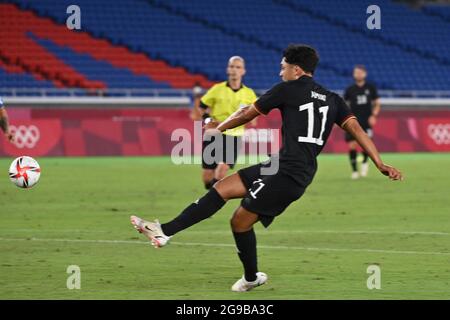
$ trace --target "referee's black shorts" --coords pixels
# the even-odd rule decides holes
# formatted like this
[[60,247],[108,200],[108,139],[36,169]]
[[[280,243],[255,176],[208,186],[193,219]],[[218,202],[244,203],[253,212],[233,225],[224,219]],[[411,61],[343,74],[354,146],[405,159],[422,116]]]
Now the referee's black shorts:
[[202,169],[215,169],[219,163],[224,163],[229,164],[230,168],[234,168],[242,142],[241,137],[221,134],[215,136],[205,137],[202,144]]
[[293,178],[279,170],[275,175],[261,175],[261,167],[265,164],[258,164],[253,166],[239,170],[238,173],[244,185],[249,191],[241,202],[241,206],[249,211],[259,215],[259,220],[266,228],[272,223],[275,217],[279,215],[293,202],[300,198],[304,193],[306,188],[299,185]]

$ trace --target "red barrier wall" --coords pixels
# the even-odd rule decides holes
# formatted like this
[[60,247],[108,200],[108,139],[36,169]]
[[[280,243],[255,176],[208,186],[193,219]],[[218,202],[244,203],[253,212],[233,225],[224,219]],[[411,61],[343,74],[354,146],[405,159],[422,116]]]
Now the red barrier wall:
[[[9,108],[8,110],[12,127],[16,132],[16,143],[11,145],[4,138],[0,143],[0,156],[17,156],[21,155],[42,156],[147,155],[169,155],[174,145],[179,142],[171,142],[171,134],[175,129],[184,128],[189,131],[191,143],[194,139],[193,124],[189,117],[189,109],[161,108],[142,109],[128,108],[79,108],[75,109],[61,108]],[[376,127],[374,139],[381,152],[450,151],[450,110],[448,111],[383,111]],[[328,142],[324,152],[346,152],[342,129],[335,128]],[[280,117],[278,112],[272,112],[268,117],[258,117],[258,128],[279,128]],[[196,153],[200,145],[196,144]]]

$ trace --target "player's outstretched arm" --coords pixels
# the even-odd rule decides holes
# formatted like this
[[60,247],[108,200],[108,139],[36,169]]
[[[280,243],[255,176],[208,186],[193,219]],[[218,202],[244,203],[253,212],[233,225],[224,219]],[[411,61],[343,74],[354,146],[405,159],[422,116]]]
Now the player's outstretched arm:
[[378,151],[376,147],[372,141],[367,135],[361,127],[358,122],[355,118],[351,118],[344,123],[342,128],[354,137],[361,147],[362,147],[372,160],[378,169],[381,173],[387,176],[392,180],[403,180],[403,176],[399,170],[391,166],[384,164],[381,159]]
[[[218,125],[216,129],[222,132],[239,126],[247,123],[257,117],[260,113],[253,104],[242,107],[232,114],[225,120]],[[212,125],[210,126],[205,124],[205,129],[211,129],[215,127]]]

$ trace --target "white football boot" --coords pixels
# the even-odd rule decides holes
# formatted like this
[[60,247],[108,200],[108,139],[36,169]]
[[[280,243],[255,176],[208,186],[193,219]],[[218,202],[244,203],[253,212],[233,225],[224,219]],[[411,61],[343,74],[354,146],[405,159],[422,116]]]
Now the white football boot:
[[352,171],[351,178],[352,180],[356,180],[359,179],[360,176],[359,172],[355,171],[353,173]]
[[163,247],[169,243],[170,237],[165,235],[162,230],[159,221],[155,219],[155,222],[149,222],[136,216],[132,215],[130,218],[131,223],[138,232],[144,234],[151,242],[155,248]]
[[268,279],[268,275],[262,272],[257,272],[256,274],[257,278],[255,281],[249,282],[245,280],[245,276],[244,276],[235,283],[231,288],[232,291],[237,292],[242,292],[249,291],[256,287],[260,286],[266,283]]
[[361,177],[367,177],[369,168],[369,162],[364,162],[366,163],[362,163],[361,166],[360,173]]

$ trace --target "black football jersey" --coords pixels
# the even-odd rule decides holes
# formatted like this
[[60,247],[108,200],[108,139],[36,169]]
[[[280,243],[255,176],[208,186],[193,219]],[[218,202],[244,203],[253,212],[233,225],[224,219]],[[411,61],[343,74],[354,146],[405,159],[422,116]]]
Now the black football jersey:
[[370,128],[368,120],[372,113],[373,101],[379,98],[378,93],[376,87],[372,84],[366,82],[363,86],[357,86],[355,83],[346,89],[344,95],[344,99],[349,102],[351,110],[357,118],[363,128]]
[[282,147],[279,153],[280,170],[289,175],[302,185],[309,184],[317,168],[316,158],[324,147],[335,123],[341,125],[354,115],[340,96],[324,88],[307,75],[296,80],[279,83],[264,94],[255,102],[255,106],[260,113],[266,114],[276,107],[280,110],[282,118]]

